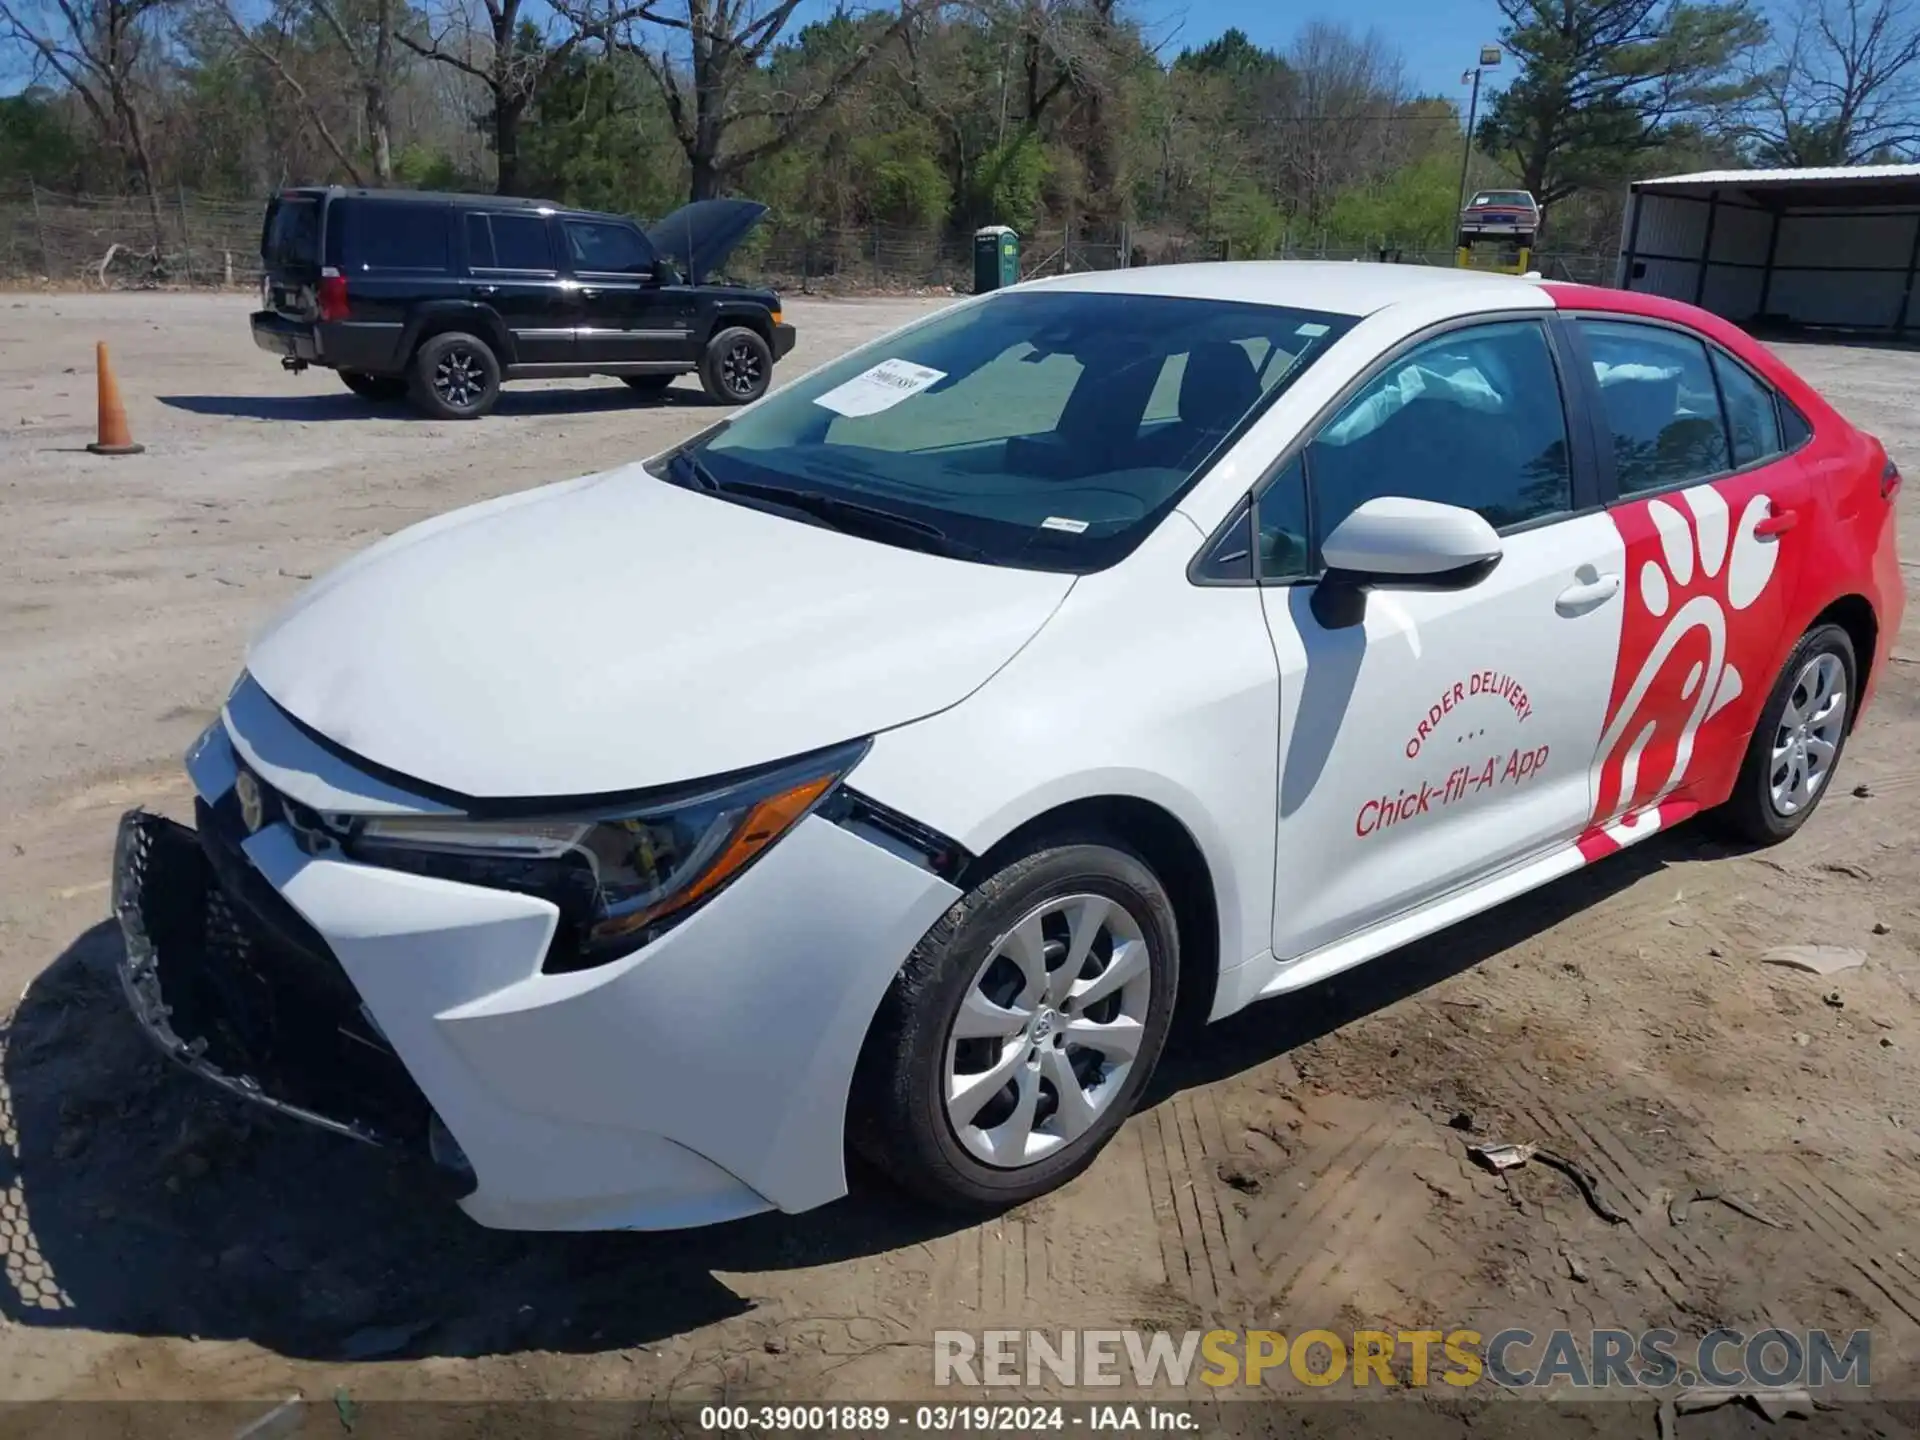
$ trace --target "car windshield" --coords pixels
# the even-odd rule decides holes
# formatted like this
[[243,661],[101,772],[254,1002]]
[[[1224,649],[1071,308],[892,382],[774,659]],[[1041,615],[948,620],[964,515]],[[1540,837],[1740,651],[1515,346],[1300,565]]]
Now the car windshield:
[[1477,193],[1472,203],[1472,207],[1489,206],[1504,206],[1525,208],[1531,206],[1532,202],[1531,196],[1526,192],[1510,191],[1490,191]]
[[944,311],[776,392],[752,410],[667,458],[664,476],[751,503],[779,506],[874,538],[997,564],[1085,573],[1114,564],[1142,540],[1249,415],[1287,387],[1355,322],[1353,317],[1258,304],[1193,298],[1043,290],[1011,293]]

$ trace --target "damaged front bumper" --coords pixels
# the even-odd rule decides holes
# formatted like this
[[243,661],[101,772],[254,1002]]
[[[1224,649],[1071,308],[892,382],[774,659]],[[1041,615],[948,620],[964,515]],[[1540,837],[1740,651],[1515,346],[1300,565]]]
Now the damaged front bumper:
[[349,1139],[440,1159],[443,1187],[457,1199],[473,1185],[427,1102],[362,1007],[350,982],[315,934],[278,898],[257,891],[238,868],[244,857],[222,852],[219,816],[202,800],[200,832],[138,809],[121,819],[115,853],[112,903],[126,943],[119,975],[133,1015],[164,1055],[202,1079],[250,1103]]
[[482,1225],[517,1230],[660,1229],[714,1223],[774,1208],[801,1211],[844,1194],[843,1128],[852,1076],[868,1022],[905,955],[959,893],[923,861],[863,828],[857,816],[809,815],[720,897],[638,952],[585,971],[548,973],[543,965],[560,911],[544,898],[359,863],[311,835],[306,813],[404,813],[426,803],[361,772],[294,726],[256,688],[244,684],[186,758],[196,791],[196,830],[137,810],[121,822],[114,901],[127,940],[123,979],[135,1015],[168,1057],[236,1096],[337,1134],[431,1158],[424,1170]]

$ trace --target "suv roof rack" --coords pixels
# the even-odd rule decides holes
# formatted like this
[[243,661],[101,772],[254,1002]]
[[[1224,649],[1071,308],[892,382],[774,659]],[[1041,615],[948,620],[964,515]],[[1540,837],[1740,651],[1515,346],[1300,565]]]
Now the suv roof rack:
[[323,185],[286,187],[279,191],[281,195],[304,194],[324,194],[376,201],[483,204],[491,208],[514,208],[545,209],[577,213],[574,208],[547,199],[501,196],[468,192],[442,192],[329,184]]

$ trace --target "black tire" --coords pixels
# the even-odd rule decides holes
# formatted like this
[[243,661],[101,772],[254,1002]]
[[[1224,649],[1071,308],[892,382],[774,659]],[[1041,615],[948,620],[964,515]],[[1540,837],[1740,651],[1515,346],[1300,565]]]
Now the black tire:
[[349,390],[367,400],[381,403],[398,402],[407,396],[409,386],[406,378],[395,376],[378,376],[356,371],[344,370],[338,372],[341,380]]
[[710,398],[725,405],[743,405],[757,399],[766,392],[771,380],[774,358],[769,344],[758,332],[746,327],[737,326],[721,330],[711,339],[702,357],[699,372],[703,387]]
[[489,413],[497,402],[501,381],[500,363],[486,341],[464,332],[448,332],[433,336],[420,346],[411,365],[410,394],[414,404],[431,417],[443,419],[474,419]]
[[[966,894],[921,940],[891,986],[874,1019],[857,1068],[848,1129],[854,1149],[899,1184],[942,1208],[972,1213],[1001,1210],[1057,1188],[1086,1168],[1124,1122],[1148,1084],[1167,1037],[1178,987],[1178,935],[1172,906],[1158,878],[1139,857],[1104,840],[1057,840],[1012,861]],[[1146,945],[1150,991],[1138,1049],[1129,1069],[1086,1130],[1032,1163],[1003,1167],[987,1164],[964,1145],[948,1113],[945,1091],[950,1031],[997,943],[1046,901],[1090,894],[1114,902]],[[958,1042],[1001,1047],[1001,1057],[1031,1044],[1009,1075],[1020,1078],[1022,1064],[1042,1076],[1036,1056],[1048,1042],[1045,1028],[1033,1040],[1030,1028],[1017,1039]],[[1112,962],[1113,937],[1103,927],[1092,951],[1078,974],[1093,980]],[[1014,1078],[980,1109],[983,1115],[1016,1093]],[[1059,973],[1066,951],[1055,960],[1052,931],[1045,954],[1050,972]],[[1110,1021],[1103,998],[1086,1018]],[[1034,1078],[1042,1106],[1052,1081]],[[1063,1000],[1059,1014],[1073,1020],[1080,1013]],[[1056,1101],[1034,1125],[1047,1125],[1058,1106]],[[1062,1063],[1075,1051],[1059,1048]]]
[[[1825,624],[1810,630],[1795,646],[1776,680],[1755,730],[1729,800],[1712,812],[1713,824],[1730,838],[1761,846],[1778,844],[1800,829],[1833,787],[1851,728],[1857,694],[1857,659],[1849,634],[1839,625]],[[1845,709],[1832,760],[1816,791],[1791,814],[1783,814],[1773,797],[1773,753],[1783,734],[1782,720],[1799,687],[1801,675],[1822,655],[1837,656],[1843,669]]]
[[632,390],[645,394],[655,394],[665,391],[677,376],[673,374],[641,374],[621,376],[622,381]]

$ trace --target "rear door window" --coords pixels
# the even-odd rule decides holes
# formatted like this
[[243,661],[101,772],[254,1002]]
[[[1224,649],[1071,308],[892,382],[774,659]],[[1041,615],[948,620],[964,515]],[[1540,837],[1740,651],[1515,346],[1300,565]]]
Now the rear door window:
[[346,199],[335,201],[330,217],[330,249],[333,234],[339,234],[343,268],[349,273],[374,273],[392,271],[443,273],[449,269],[449,211],[446,205]]
[[476,269],[492,268],[553,274],[554,262],[547,219],[537,214],[474,213],[467,217],[469,253],[469,264]]
[[1773,392],[1742,366],[1721,352],[1714,351],[1712,358],[1725,408],[1732,449],[1733,465],[1742,467],[1783,452],[1778,414]]
[[1579,325],[1589,351],[1605,424],[1610,434],[1618,488],[1623,496],[1693,483],[1726,473],[1732,467],[1718,391],[1704,341],[1668,328],[1627,322],[1580,320]]

